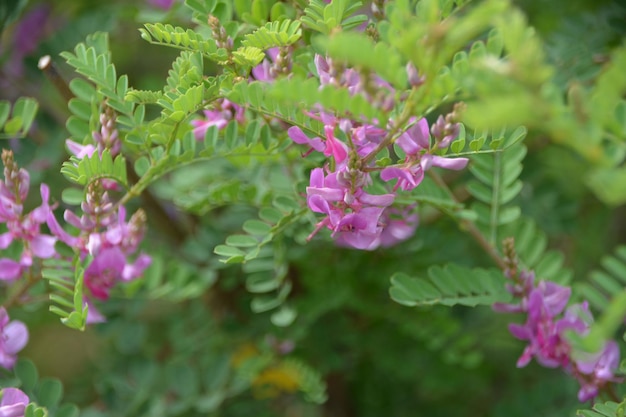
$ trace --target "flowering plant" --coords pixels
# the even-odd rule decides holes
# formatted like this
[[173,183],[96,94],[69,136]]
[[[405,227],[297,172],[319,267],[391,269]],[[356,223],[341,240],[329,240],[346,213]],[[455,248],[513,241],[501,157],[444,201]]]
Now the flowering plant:
[[[0,415],[21,416],[105,416],[264,415],[405,415],[409,409],[438,415],[535,414],[549,410],[588,416],[617,415],[625,404],[618,332],[626,314],[626,251],[621,234],[602,235],[621,227],[620,206],[626,202],[626,76],[626,49],[614,40],[623,34],[606,24],[619,6],[603,7],[590,15],[602,28],[589,49],[604,56],[575,55],[592,61],[563,80],[567,46],[558,42],[567,25],[543,40],[532,27],[533,15],[504,0],[290,0],[151,0],[140,3],[102,5],[95,15],[81,9],[73,13],[104,30],[103,15],[141,26],[138,34],[97,31],[70,45],[53,38],[36,47],[49,32],[71,30],[59,8],[37,4],[7,30],[4,72],[14,80],[5,90],[16,97],[31,81],[28,58],[36,50],[56,53],[39,60],[41,95],[0,102],[0,131],[4,177],[0,184],[0,294],[0,357],[2,393]],[[39,351],[48,330],[72,346],[63,352]],[[62,385],[57,379],[39,378],[37,367],[63,379],[72,404],[61,403]],[[68,336],[49,318],[48,310],[75,332]],[[519,315],[509,328],[493,311]],[[170,68],[160,72],[146,63],[153,55]],[[83,370],[62,360],[75,355]],[[602,268],[584,276],[599,258]],[[142,59],[130,60],[132,47]],[[613,255],[601,256],[614,245]]]

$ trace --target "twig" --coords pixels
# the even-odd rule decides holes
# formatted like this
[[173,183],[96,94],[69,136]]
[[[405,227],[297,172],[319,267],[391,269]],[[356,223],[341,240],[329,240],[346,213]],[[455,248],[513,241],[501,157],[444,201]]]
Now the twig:
[[[467,219],[459,220],[457,219],[462,229],[467,231],[492,259],[500,269],[504,270],[508,267],[506,263],[494,246],[490,244],[473,222]],[[440,175],[433,171],[428,171],[429,176],[433,179],[435,183],[445,191],[455,203],[458,203],[456,196],[454,194],[443,180]]]
[[45,75],[50,81],[65,100],[69,102],[74,96],[65,80],[61,77],[55,65],[52,61],[50,55],[45,55],[39,59],[38,67]]

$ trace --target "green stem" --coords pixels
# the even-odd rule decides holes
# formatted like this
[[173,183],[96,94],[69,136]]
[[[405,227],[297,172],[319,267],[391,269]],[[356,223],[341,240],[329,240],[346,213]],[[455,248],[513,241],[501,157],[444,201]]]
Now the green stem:
[[33,276],[29,270],[25,281],[16,291],[11,294],[7,300],[3,303],[3,307],[7,310],[14,306],[19,304],[22,297],[32,286],[41,280],[41,276]]

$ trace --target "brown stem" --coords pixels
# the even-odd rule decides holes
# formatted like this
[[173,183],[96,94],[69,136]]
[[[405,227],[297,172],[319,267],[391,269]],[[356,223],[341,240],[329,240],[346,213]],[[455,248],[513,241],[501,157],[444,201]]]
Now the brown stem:
[[45,75],[50,81],[65,100],[69,102],[74,96],[65,80],[61,77],[49,54],[45,56],[41,57],[38,63],[38,67]]

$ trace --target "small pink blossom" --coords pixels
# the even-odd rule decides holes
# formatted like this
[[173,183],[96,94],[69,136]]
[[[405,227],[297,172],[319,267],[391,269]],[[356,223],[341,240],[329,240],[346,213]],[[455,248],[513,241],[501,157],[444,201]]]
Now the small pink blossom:
[[244,123],[244,108],[226,99],[218,99],[213,105],[211,110],[204,110],[204,119],[197,119],[190,122],[194,128],[193,131],[196,140],[200,141],[204,140],[207,131],[210,127],[215,126],[220,130],[226,127],[231,120],[235,120],[239,123]]
[[398,166],[389,166],[382,170],[380,176],[383,181],[397,180],[394,190],[400,188],[405,191],[411,190],[417,187],[423,180],[426,171],[433,167],[437,167],[454,170],[459,170],[464,169],[469,161],[467,158],[449,158],[431,154],[430,143],[427,120],[422,118],[403,133],[395,142],[406,154],[404,162]]
[[30,401],[29,397],[22,391],[16,388],[4,388],[0,393],[2,397],[0,404],[0,417],[24,417],[25,409]]
[[17,361],[17,353],[25,347],[29,338],[28,330],[25,324],[16,320],[10,321],[8,314],[4,307],[0,307],[0,366],[11,370]]

